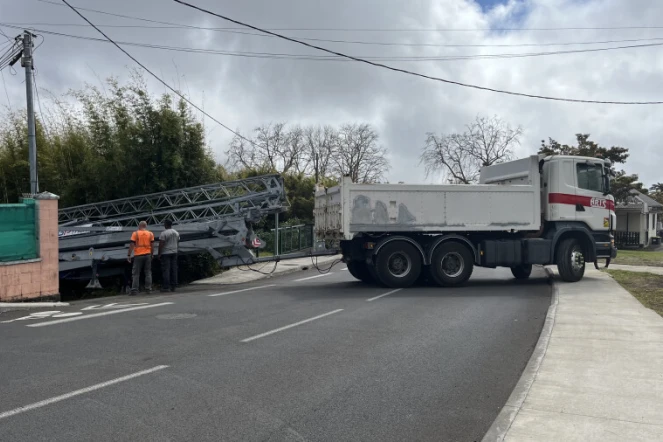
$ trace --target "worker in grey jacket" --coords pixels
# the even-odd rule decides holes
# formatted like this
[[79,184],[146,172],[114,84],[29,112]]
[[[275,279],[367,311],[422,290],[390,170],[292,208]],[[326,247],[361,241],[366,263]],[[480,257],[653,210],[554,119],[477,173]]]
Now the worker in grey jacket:
[[177,280],[178,272],[177,268],[178,250],[179,241],[180,237],[178,232],[172,228],[172,220],[166,220],[164,224],[165,230],[159,235],[159,247],[158,256],[161,262],[162,274],[162,286],[161,291],[165,292],[170,291],[174,292],[177,285]]

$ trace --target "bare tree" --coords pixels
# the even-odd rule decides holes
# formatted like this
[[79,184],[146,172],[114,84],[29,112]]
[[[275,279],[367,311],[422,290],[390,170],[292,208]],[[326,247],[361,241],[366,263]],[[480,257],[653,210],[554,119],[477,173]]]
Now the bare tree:
[[247,139],[238,136],[234,137],[226,154],[231,167],[236,168],[247,168],[257,170],[269,170],[281,173],[286,173],[297,166],[303,154],[304,146],[303,130],[297,125],[288,131],[285,123],[276,123],[257,127],[254,131],[255,137]]
[[327,125],[323,127],[319,126],[309,126],[304,129],[304,140],[305,144],[304,155],[301,156],[302,162],[302,167],[300,171],[313,175],[316,183],[327,177],[331,170],[333,157],[336,151],[337,141],[337,134],[335,129],[331,126]]
[[390,168],[386,149],[378,145],[378,135],[369,124],[345,124],[339,129],[333,160],[334,172],[341,176],[349,175],[354,183],[373,183],[381,181]]
[[433,133],[427,133],[426,145],[420,157],[420,164],[424,163],[426,170],[426,176],[439,171],[447,178],[450,183],[459,184],[467,184],[475,182],[479,179],[480,168],[509,160],[513,157],[513,148],[519,144],[519,139],[522,134],[522,127],[513,128],[502,120],[495,116],[491,118],[477,116],[474,122],[467,126],[466,132],[459,134],[437,135]]

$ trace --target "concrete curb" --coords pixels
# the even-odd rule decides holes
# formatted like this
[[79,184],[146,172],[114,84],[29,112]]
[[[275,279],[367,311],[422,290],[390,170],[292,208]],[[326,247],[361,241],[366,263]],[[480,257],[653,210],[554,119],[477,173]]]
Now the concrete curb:
[[69,303],[61,302],[12,302],[10,303],[0,302],[0,309],[5,308],[33,308],[54,307],[69,306]]
[[546,319],[539,338],[530,359],[512,393],[482,440],[482,442],[502,442],[525,401],[538,373],[549,344],[556,317],[557,308],[559,300],[559,292],[557,284],[555,284],[553,272],[549,268],[544,268],[549,277],[552,288],[552,299],[551,304],[547,312]]

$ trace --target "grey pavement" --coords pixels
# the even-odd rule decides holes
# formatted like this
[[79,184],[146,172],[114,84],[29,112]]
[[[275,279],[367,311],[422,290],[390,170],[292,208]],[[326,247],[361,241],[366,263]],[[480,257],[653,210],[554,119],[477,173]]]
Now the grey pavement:
[[536,351],[543,350],[542,356],[534,371],[527,370],[485,440],[526,441],[663,441],[663,318],[645,307],[605,273],[589,269],[581,282],[569,284],[556,280],[557,299],[542,336],[550,324],[550,335]]
[[515,281],[508,270],[477,270],[467,287],[452,289],[417,287],[397,292],[356,282],[340,264],[323,277],[314,269],[236,285],[210,284],[187,287],[182,293],[93,300],[44,311],[7,312],[0,315],[0,440],[23,441],[134,440],[149,441],[221,440],[238,441],[401,441],[405,440],[480,441],[511,393],[537,342],[551,298],[547,276],[538,268],[530,281]]
[[277,263],[265,263],[255,264],[251,266],[241,266],[230,269],[218,275],[212,277],[199,280],[193,283],[196,285],[237,284],[255,281],[259,279],[271,278],[314,268],[318,268],[323,271],[330,269],[334,266],[341,264],[341,255],[331,255],[333,256],[311,257],[284,260]]

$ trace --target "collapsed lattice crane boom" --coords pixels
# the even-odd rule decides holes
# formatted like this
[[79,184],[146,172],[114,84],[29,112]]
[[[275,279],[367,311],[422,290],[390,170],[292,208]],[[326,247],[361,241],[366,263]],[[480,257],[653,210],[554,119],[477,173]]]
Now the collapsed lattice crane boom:
[[118,274],[118,264],[126,260],[130,235],[137,227],[140,221],[146,221],[150,230],[158,237],[163,228],[164,221],[170,219],[180,234],[180,252],[184,254],[207,252],[217,259],[222,266],[249,264],[265,260],[256,258],[251,250],[265,247],[265,243],[255,236],[252,225],[270,214],[284,213],[288,206],[283,179],[280,175],[266,175],[229,182],[211,184],[61,209],[59,213],[60,229],[59,247],[60,275],[62,279],[91,279],[91,287],[99,287],[98,277]]

